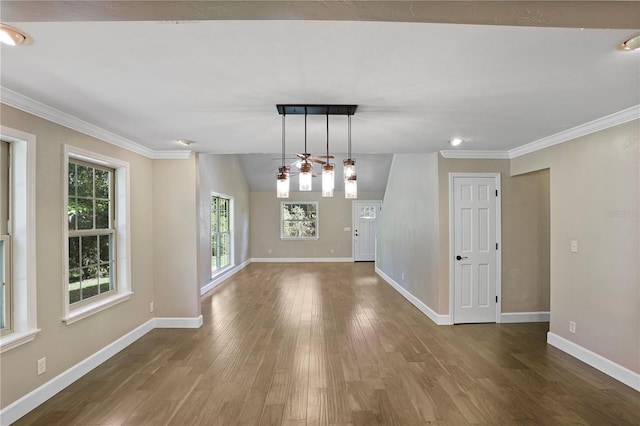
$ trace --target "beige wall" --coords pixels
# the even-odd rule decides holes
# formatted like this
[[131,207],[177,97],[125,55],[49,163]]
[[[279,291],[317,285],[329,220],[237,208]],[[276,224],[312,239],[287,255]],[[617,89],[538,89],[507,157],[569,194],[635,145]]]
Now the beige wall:
[[438,161],[437,154],[395,154],[393,160],[389,175],[378,232],[377,257],[377,267],[396,282],[436,312],[438,312],[439,290],[438,286],[439,262],[439,230],[440,224],[438,212]]
[[[639,147],[640,121],[637,120],[513,159],[511,163],[511,173],[516,175],[550,167],[551,277],[551,318],[550,331],[638,373],[640,369],[640,161]],[[568,333],[568,321],[576,321],[576,334]],[[570,250],[571,239],[578,241],[578,252],[573,254]]]
[[502,198],[502,216],[503,238],[502,261],[502,312],[530,312],[549,311],[550,286],[550,240],[549,169],[511,177],[505,176],[503,180],[509,183],[509,195]]
[[[33,341],[1,355],[0,382],[1,406],[5,407],[150,319],[149,304],[154,298],[153,271],[152,186],[152,161],[139,155],[4,105],[0,105],[1,125],[36,135],[36,163],[37,313],[38,327],[42,330]],[[68,326],[61,321],[63,300],[66,296],[62,283],[64,259],[62,237],[63,209],[63,144],[68,144],[128,162],[131,166],[130,186],[131,194],[131,288],[133,292],[131,299]],[[43,357],[47,357],[47,373],[36,377],[36,360]]]
[[234,265],[239,265],[250,259],[250,192],[238,155],[226,155],[198,154],[199,196],[199,283],[201,287],[211,283],[211,193],[214,192],[234,197],[234,215],[233,219],[234,233]]
[[[344,231],[344,227],[352,227],[352,199],[344,199],[344,192],[336,192],[332,198],[323,198],[319,192],[291,192],[289,199],[285,200],[276,198],[274,178],[274,190],[270,192],[251,192],[251,258],[351,258],[353,233],[349,231]],[[319,240],[294,241],[280,239],[280,209],[282,201],[319,201],[318,213],[319,223]],[[374,193],[358,192],[358,200],[382,200],[383,193]]]
[[[456,172],[485,173],[501,173],[502,249],[502,294],[501,309],[502,313],[513,312],[549,311],[548,298],[549,281],[547,272],[549,267],[548,250],[548,240],[544,240],[548,232],[548,220],[543,216],[548,204],[545,185],[545,178],[543,174],[514,179],[510,175],[510,160],[446,159],[440,156],[438,164],[439,182],[440,248],[440,273],[439,278],[440,296],[439,313],[444,314],[449,313],[449,173]],[[524,208],[525,202],[529,207],[536,206],[534,210]]]
[[200,316],[200,295],[198,281],[198,231],[197,194],[197,171],[195,155],[191,155],[187,160],[153,160],[153,239],[155,302],[155,316],[160,317],[181,317],[194,318]]

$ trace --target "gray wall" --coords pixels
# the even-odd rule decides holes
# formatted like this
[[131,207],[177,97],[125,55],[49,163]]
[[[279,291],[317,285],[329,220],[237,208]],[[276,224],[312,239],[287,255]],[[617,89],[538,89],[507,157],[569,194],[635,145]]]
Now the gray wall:
[[[322,197],[320,192],[291,192],[289,199],[277,199],[275,192],[275,179],[273,179],[273,191],[267,192],[251,192],[251,252],[253,258],[352,258],[353,231],[344,231],[345,227],[352,227],[352,199],[344,199],[344,192],[335,192],[334,197],[328,198]],[[296,241],[280,239],[280,209],[282,201],[318,201],[319,239]],[[358,192],[358,200],[381,200],[384,193],[376,192]]]
[[377,267],[404,288],[436,312],[439,312],[439,229],[440,225],[438,205],[438,154],[396,154],[393,158],[383,204],[383,208],[378,230],[377,259]]
[[[640,369],[640,162],[639,147],[640,121],[637,120],[513,159],[511,163],[512,175],[550,168],[551,273],[551,332],[592,351],[637,373]],[[570,252],[570,240],[578,240],[578,253]],[[575,335],[568,332],[569,321],[575,321],[577,326]]]
[[233,219],[234,235],[234,263],[238,265],[250,259],[250,191],[238,155],[198,154],[199,196],[198,208],[199,216],[198,224],[199,236],[198,250],[199,266],[199,286],[203,287],[211,282],[211,203],[210,198],[212,192],[234,197],[234,215]]

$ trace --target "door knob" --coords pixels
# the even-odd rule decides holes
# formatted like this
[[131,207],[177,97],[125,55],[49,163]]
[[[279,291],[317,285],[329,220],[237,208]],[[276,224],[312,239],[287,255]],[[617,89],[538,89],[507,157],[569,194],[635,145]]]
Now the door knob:
[[469,257],[464,256],[466,257],[463,257],[459,255],[457,255],[456,257],[456,261],[457,260],[467,259]]

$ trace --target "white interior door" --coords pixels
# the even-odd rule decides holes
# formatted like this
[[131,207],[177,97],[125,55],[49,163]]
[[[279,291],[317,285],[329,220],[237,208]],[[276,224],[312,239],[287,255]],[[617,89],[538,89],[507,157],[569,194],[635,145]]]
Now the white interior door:
[[452,231],[453,249],[452,253],[453,271],[453,323],[464,323],[496,322],[499,309],[498,305],[499,273],[498,269],[499,201],[498,194],[499,176],[480,175],[463,177],[452,174],[451,178],[453,225]]
[[353,201],[353,208],[354,256],[354,261],[375,261],[375,249],[377,225],[381,209],[382,201]]

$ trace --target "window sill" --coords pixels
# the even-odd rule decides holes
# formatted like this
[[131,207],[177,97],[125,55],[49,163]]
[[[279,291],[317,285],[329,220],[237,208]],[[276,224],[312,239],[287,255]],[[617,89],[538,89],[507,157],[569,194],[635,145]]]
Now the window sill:
[[67,325],[69,325],[93,315],[106,309],[130,299],[133,293],[134,292],[126,292],[128,293],[118,294],[95,303],[78,308],[71,311],[68,314],[63,320]]
[[319,237],[281,237],[280,239],[284,241],[304,241],[315,240],[319,240]]
[[23,332],[17,332],[12,333],[0,338],[0,353],[4,353],[10,350],[18,347],[34,340],[37,333],[41,332],[40,328],[27,331]]
[[211,278],[211,280],[213,280],[223,275],[224,275],[235,267],[235,264],[231,264],[219,269],[212,271]]

